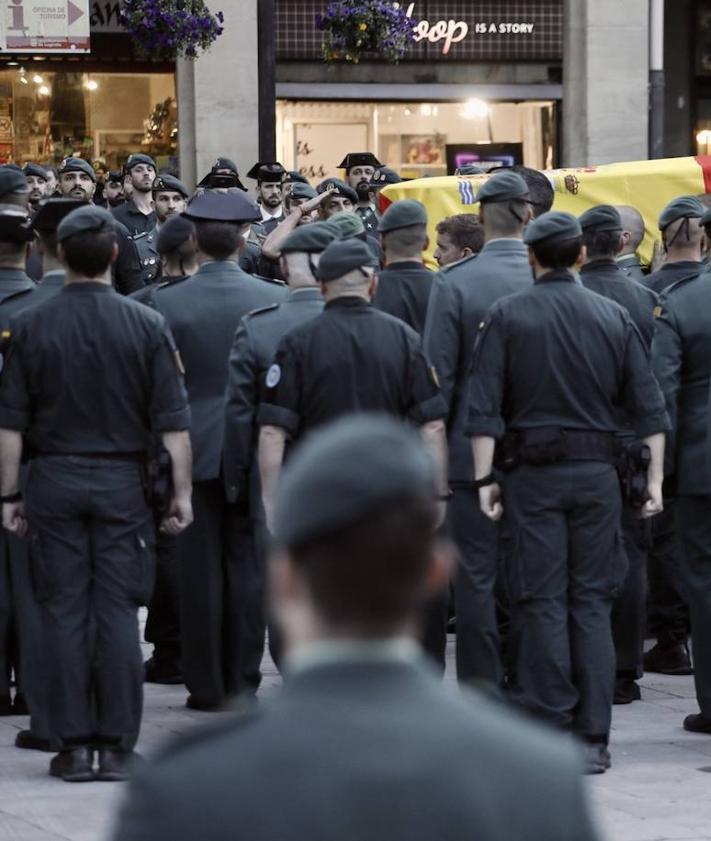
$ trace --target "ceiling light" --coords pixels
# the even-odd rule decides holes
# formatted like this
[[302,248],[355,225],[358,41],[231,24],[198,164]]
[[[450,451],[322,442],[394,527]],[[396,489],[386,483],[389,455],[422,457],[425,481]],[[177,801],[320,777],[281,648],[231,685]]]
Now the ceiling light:
[[38,85],[42,85],[44,81],[42,76],[38,74],[35,74],[32,79],[33,82]]
[[481,99],[473,98],[466,101],[460,114],[463,118],[470,119],[484,118],[488,116],[490,108],[488,103]]
[[50,93],[50,89],[49,87],[45,85],[41,85],[38,89],[38,93],[43,96],[48,96]]
[[95,80],[88,80],[85,85],[86,88],[91,91],[94,91],[98,89],[99,85]]

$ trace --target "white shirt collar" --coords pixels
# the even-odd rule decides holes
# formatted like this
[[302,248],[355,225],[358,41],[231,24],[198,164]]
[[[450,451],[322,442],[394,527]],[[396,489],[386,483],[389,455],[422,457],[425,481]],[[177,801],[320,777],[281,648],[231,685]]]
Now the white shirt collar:
[[360,662],[376,662],[415,663],[421,658],[421,649],[413,639],[403,636],[370,640],[352,639],[319,640],[299,647],[286,657],[286,666],[290,676],[323,665]]

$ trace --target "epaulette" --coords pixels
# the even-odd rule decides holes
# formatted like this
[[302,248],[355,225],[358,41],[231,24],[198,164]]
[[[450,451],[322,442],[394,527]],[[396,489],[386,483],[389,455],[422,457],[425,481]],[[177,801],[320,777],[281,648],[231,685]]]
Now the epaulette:
[[244,317],[251,319],[252,317],[279,309],[281,303],[275,303],[251,311]]
[[661,297],[666,298],[671,293],[676,291],[683,286],[696,279],[707,272],[701,271],[682,277],[663,290]]
[[439,272],[446,273],[459,267],[470,261],[472,261],[476,259],[478,255],[477,254],[473,254],[456,262],[439,268]]
[[11,293],[5,296],[0,296],[0,304],[1,304],[14,299],[20,297],[33,291],[38,288],[36,284],[31,287],[17,291]]
[[191,276],[184,276],[182,277],[171,278],[160,282],[155,285],[155,291],[161,290],[166,288],[171,287],[178,285],[189,278]]
[[283,288],[287,286],[287,285],[284,281],[272,278],[264,277],[256,274],[252,276],[259,280],[276,285]]

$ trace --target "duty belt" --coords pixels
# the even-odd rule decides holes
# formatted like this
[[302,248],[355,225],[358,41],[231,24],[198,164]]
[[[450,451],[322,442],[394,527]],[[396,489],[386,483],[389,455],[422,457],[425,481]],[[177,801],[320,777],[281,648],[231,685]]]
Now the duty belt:
[[573,460],[585,460],[600,461],[616,465],[620,457],[621,449],[619,441],[613,433],[590,430],[575,430],[558,427],[538,427],[515,432],[507,433],[497,447],[496,466],[503,470],[512,469],[518,464],[544,465]]
[[146,461],[146,452],[71,452],[49,451],[35,451],[33,455],[41,457],[74,457],[92,459],[98,459],[116,461],[123,461],[141,463]]

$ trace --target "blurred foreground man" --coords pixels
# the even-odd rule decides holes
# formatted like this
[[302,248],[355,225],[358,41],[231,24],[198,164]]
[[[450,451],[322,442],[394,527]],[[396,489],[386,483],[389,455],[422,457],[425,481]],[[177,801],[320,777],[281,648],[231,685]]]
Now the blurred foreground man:
[[[602,773],[611,765],[608,744],[615,673],[615,656],[610,623],[611,607],[625,579],[627,566],[620,535],[622,504],[617,468],[620,406],[650,452],[650,464],[642,480],[649,496],[642,513],[648,517],[662,510],[661,491],[665,430],[669,427],[663,398],[651,372],[645,347],[628,313],[616,303],[582,287],[571,270],[581,256],[582,230],[574,215],[554,212],[542,215],[528,226],[524,237],[537,281],[528,289],[496,302],[480,325],[470,381],[471,403],[468,430],[472,436],[476,481],[483,513],[494,521],[505,511],[515,545],[507,564],[512,613],[513,670],[509,682],[511,697],[542,719],[577,734],[586,744],[586,773]],[[502,491],[492,470],[495,442],[500,441],[498,464],[506,469]]]
[[345,419],[319,430],[296,454],[285,471],[276,501],[274,528],[280,550],[271,559],[272,601],[286,636],[288,673],[283,691],[254,712],[168,749],[132,785],[115,834],[115,841],[209,840],[300,841],[323,838],[350,841],[423,841],[474,837],[483,841],[592,841],[596,836],[586,808],[572,748],[479,698],[464,698],[446,691],[426,666],[412,636],[421,602],[447,585],[450,563],[449,547],[435,538],[437,476],[415,433],[391,419],[366,415]]
[[[152,517],[145,496],[142,466],[152,432],[160,435],[172,458],[174,493],[163,527],[176,534],[191,522],[190,483],[189,410],[173,342],[163,319],[151,310],[117,295],[111,287],[110,266],[117,252],[114,222],[108,211],[88,205],[65,216],[58,229],[59,251],[67,272],[65,289],[49,300],[20,314],[13,320],[0,391],[0,461],[3,526],[15,535],[28,535],[35,592],[40,603],[47,656],[50,741],[59,752],[51,761],[50,774],[72,783],[94,780],[93,751],[99,750],[98,780],[125,779],[140,726],[143,675],[136,611],[150,596],[153,584]],[[23,435],[33,457],[24,500],[19,484],[19,468],[23,452]]]

